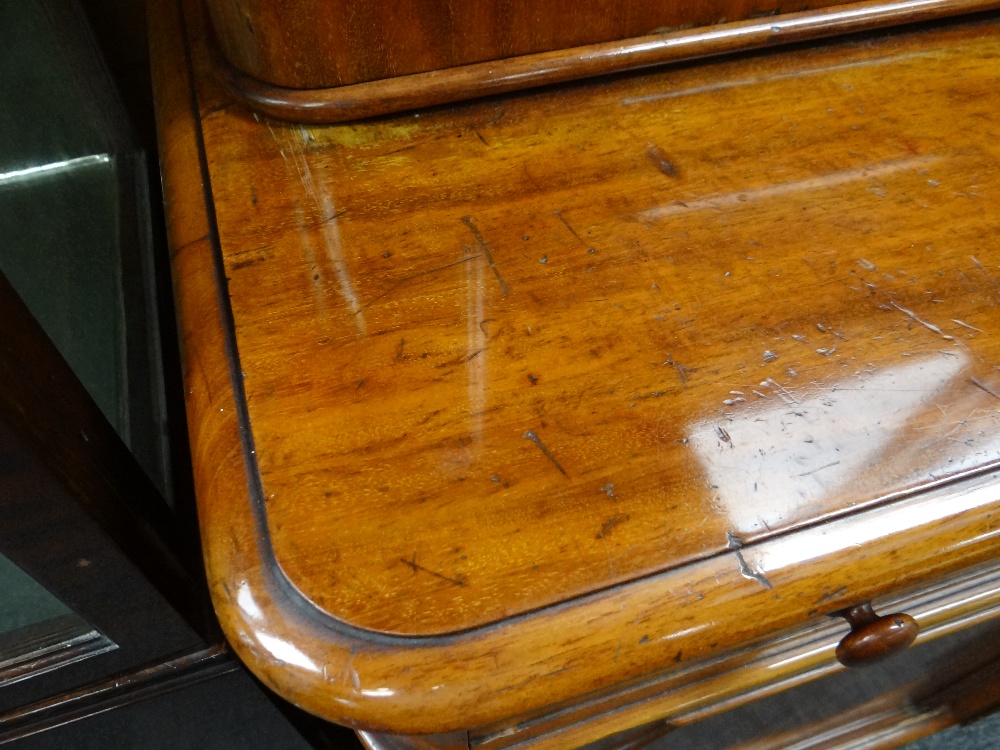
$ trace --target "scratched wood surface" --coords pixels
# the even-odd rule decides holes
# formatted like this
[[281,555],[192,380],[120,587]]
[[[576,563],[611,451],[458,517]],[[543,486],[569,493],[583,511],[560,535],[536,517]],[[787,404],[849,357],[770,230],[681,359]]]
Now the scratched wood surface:
[[331,615],[363,628],[412,636],[461,631],[592,592],[842,513],[997,461],[1000,267],[997,108],[982,92],[994,85],[999,41],[992,25],[942,32],[940,44],[919,33],[678,70],[351,126],[303,127],[256,120],[205,83],[202,94],[204,136],[270,539],[280,568],[306,597]]
[[[1000,486],[996,470],[946,481],[956,462],[959,469],[990,460],[983,443],[995,414],[991,392],[996,390],[989,361],[992,280],[998,259],[990,255],[989,222],[996,214],[995,185],[989,167],[995,162],[987,135],[995,129],[988,101],[994,90],[998,24],[987,22],[895,37],[883,42],[854,42],[774,57],[752,58],[612,84],[629,90],[629,102],[649,108],[659,133],[680,133],[702,141],[700,148],[677,137],[657,141],[619,139],[615,127],[605,133],[607,160],[617,148],[634,150],[634,176],[652,176],[642,170],[654,170],[668,184],[708,172],[730,189],[669,198],[701,213],[700,224],[690,220],[676,229],[698,239],[711,224],[722,239],[703,253],[682,235],[673,240],[707,263],[709,250],[725,260],[744,248],[724,244],[734,231],[749,232],[754,221],[765,235],[803,244],[826,237],[844,280],[799,287],[775,280],[797,269],[795,278],[809,280],[802,258],[817,258],[816,252],[794,256],[780,247],[758,291],[728,298],[736,306],[739,298],[745,314],[727,313],[740,322],[717,337],[696,339],[683,326],[674,326],[668,350],[649,357],[650,372],[675,377],[670,399],[690,399],[696,410],[691,416],[669,410],[658,425],[672,429],[670,418],[687,425],[693,417],[710,415],[703,432],[713,454],[687,434],[691,465],[709,479],[690,483],[713,510],[707,519],[664,513],[672,538],[683,539],[681,523],[718,524],[721,540],[710,539],[696,560],[484,627],[432,638],[383,635],[353,626],[346,610],[330,616],[307,599],[273,554],[288,555],[293,537],[280,537],[290,516],[273,515],[257,481],[257,456],[263,452],[250,438],[262,435],[263,413],[253,404],[244,412],[243,387],[261,397],[246,355],[277,369],[283,357],[302,369],[317,357],[316,351],[290,355],[283,320],[324,304],[345,321],[342,337],[359,336],[353,307],[346,307],[341,281],[378,283],[375,271],[398,247],[377,248],[370,253],[373,263],[346,266],[323,238],[343,205],[352,195],[384,218],[365,225],[377,241],[380,227],[408,214],[405,198],[418,204],[427,188],[412,190],[406,180],[448,179],[452,163],[424,168],[403,176],[380,195],[363,190],[368,174],[406,156],[358,136],[389,133],[402,147],[435,147],[433,139],[447,131],[456,142],[487,148],[472,131],[424,130],[424,116],[368,125],[307,131],[315,137],[338,132],[348,143],[295,150],[293,136],[303,134],[262,120],[257,123],[215,87],[208,75],[196,2],[187,2],[184,10],[194,60],[194,79],[187,78],[185,42],[177,7],[168,1],[152,2],[153,54],[162,166],[184,359],[185,383],[207,575],[220,620],[235,651],[256,674],[284,697],[323,717],[370,730],[397,734],[444,732],[479,727],[479,739],[499,748],[524,740],[523,748],[570,748],[668,716],[674,721],[716,709],[807,678],[808,671],[834,669],[834,645],[848,630],[832,628],[828,614],[873,597],[879,611],[906,611],[916,617],[924,634],[939,627],[958,628],[992,614],[996,603],[995,574],[972,588],[941,578],[996,559],[1000,553]],[[453,195],[434,193],[442,202],[465,201],[453,215],[443,217],[442,238],[461,235],[461,264],[409,279],[421,269],[382,282],[383,308],[367,302],[375,298],[371,287],[353,286],[364,311],[381,309],[380,315],[400,304],[392,295],[416,281],[426,303],[441,305],[441,330],[455,326],[453,295],[470,296],[465,276],[451,277],[452,292],[431,283],[431,278],[476,264],[489,286],[499,285],[488,263],[464,258],[482,253],[464,217],[471,217],[514,299],[532,269],[557,268],[562,235],[550,234],[549,252],[520,260],[509,249],[503,252],[502,231],[525,217],[525,205],[557,220],[557,209],[583,239],[590,226],[570,211],[576,205],[597,205],[567,199],[562,206],[537,206],[526,189],[504,201],[497,199],[505,172],[498,160],[477,168],[495,173]],[[629,206],[656,204],[663,183],[637,180],[635,191],[610,178],[604,185],[574,170],[572,159],[556,166],[535,154],[526,171],[544,166],[555,196],[596,195],[618,185],[620,194],[607,193],[603,210],[613,213],[620,201],[622,237],[647,225],[630,217]],[[318,268],[299,280],[291,274],[283,281],[309,291],[286,310],[274,304],[254,308],[249,297],[234,311],[238,332],[233,336],[226,277],[234,300],[250,291],[254,254],[242,252],[232,238],[241,236],[271,268],[287,262],[303,272],[311,250]],[[556,478],[570,488],[580,465],[540,423],[514,435],[511,443],[529,449],[522,459],[538,476],[531,479],[541,488]],[[520,126],[506,132],[526,145],[552,137],[554,123],[566,130],[583,129],[600,112],[561,121],[561,112],[577,98],[599,93],[599,88],[567,89],[534,97],[545,118],[507,120]],[[734,496],[735,478],[744,472],[730,471],[758,458],[742,452],[738,435],[756,437],[758,449],[778,456],[762,466],[793,490],[769,493],[769,505],[752,505],[751,480]],[[410,577],[402,580],[425,605],[450,607],[457,593],[478,606],[472,577],[460,586],[423,571],[434,569],[418,556],[418,569],[399,563]],[[385,523],[383,514],[349,531],[313,501],[314,516],[298,529],[302,539],[325,534],[330,541],[365,537],[378,555],[377,523]],[[917,486],[924,490],[858,512],[848,510],[866,494],[865,473],[852,449],[880,453],[877,478],[885,487]],[[756,245],[743,256],[745,265],[728,264],[714,286],[702,279],[702,295],[675,287],[704,308],[726,299],[725,288],[764,256]],[[760,368],[749,391],[719,379],[729,350],[768,339],[745,368]],[[813,294],[808,324],[814,327],[774,335],[759,332],[770,316],[781,320],[781,306],[800,311],[806,304],[794,296]],[[845,338],[850,346],[868,346],[876,354],[862,366],[848,360],[842,378],[855,385],[833,388],[816,371],[844,357]],[[795,494],[796,482],[849,468],[855,489]],[[470,124],[496,149],[489,122],[499,114],[485,105],[452,111],[453,122]],[[771,532],[753,520],[775,521],[766,510],[813,518],[840,512],[840,517],[785,532]],[[511,537],[550,552],[581,526],[553,530],[554,523],[536,524],[536,535]],[[412,519],[410,540],[443,539],[456,532],[427,520],[413,506],[400,506]],[[906,269],[919,280],[937,278],[934,289],[893,281],[891,260],[898,257],[924,259]],[[802,466],[791,450],[825,441],[829,452],[848,456]],[[764,91],[802,77],[809,86],[788,91],[796,97],[743,100],[746,87]],[[293,372],[286,381],[274,381],[276,392],[287,387],[322,391],[337,370],[317,375],[313,386]],[[914,176],[906,159],[939,155],[942,172]],[[331,552],[325,570],[332,585],[357,562]],[[839,443],[815,427],[807,432],[798,421],[820,413],[840,433]],[[933,248],[910,248],[915,236],[945,237],[937,270],[931,260]],[[683,115],[700,97],[711,96],[719,110],[701,109],[699,131]],[[657,267],[656,257],[645,261],[634,246],[631,274],[617,277],[618,284]],[[799,208],[785,217],[786,229],[763,219],[779,219],[766,200],[791,201]],[[756,136],[758,159],[734,172],[736,143],[750,149]],[[350,160],[338,165],[315,154],[369,155],[364,170],[351,170]],[[338,203],[328,213],[315,209],[314,199],[331,193],[330,175],[336,175]],[[253,203],[288,202],[292,212],[283,216],[259,214]],[[525,498],[523,507],[540,511],[559,507],[560,498]],[[318,344],[336,322],[320,316],[302,326],[314,329]],[[309,404],[290,409],[284,421],[299,425],[312,418]],[[548,384],[533,361],[524,365],[539,382],[519,381],[523,392]],[[903,200],[907,194],[916,202],[928,188],[945,188],[925,199],[927,217]],[[570,476],[565,479],[534,441],[523,436],[531,431]],[[570,340],[596,323],[582,315],[576,326],[561,333]],[[630,399],[618,412],[648,407],[664,398]],[[793,433],[799,440],[785,449],[781,439],[783,425],[800,425]],[[701,341],[708,362],[681,358],[681,345],[689,354]],[[842,128],[818,116],[830,108],[847,118]],[[617,483],[612,489],[617,500],[599,485],[596,499],[604,502],[622,501]],[[630,523],[618,521],[602,535],[609,542]],[[803,123],[841,135],[840,141],[822,138]],[[492,206],[506,207],[508,222],[483,212]],[[780,106],[769,131],[763,105]],[[743,204],[755,200],[760,217],[738,212]],[[202,170],[201,134],[207,146],[209,173]],[[915,417],[894,398],[914,398]],[[436,228],[424,236],[431,261]],[[637,307],[622,311],[631,332]],[[369,328],[370,348],[379,345],[378,328]],[[602,248],[582,243],[588,257],[600,255]],[[792,290],[792,301],[780,299],[772,289]],[[947,118],[928,109],[947,101]],[[543,303],[553,286],[532,290]],[[559,153],[576,157],[571,138]],[[655,278],[634,293],[651,295]],[[388,345],[387,357],[394,363],[399,344]],[[955,443],[955,454],[944,456],[942,443]],[[711,316],[701,318],[704,330],[715,331]],[[596,536],[612,516],[597,517]],[[203,187],[212,189],[214,204],[206,204]],[[700,387],[704,401],[683,394]],[[582,295],[558,297],[569,307]],[[430,122],[444,124],[448,115],[438,112]],[[831,412],[840,398],[858,398]],[[392,557],[373,558],[372,571]],[[736,417],[748,412],[753,430]],[[460,326],[477,316],[460,312]],[[941,339],[927,348],[923,334]],[[671,548],[660,561],[680,558]],[[745,103],[739,111],[730,107],[735,97]],[[733,190],[757,180],[757,189]],[[355,429],[374,429],[372,418]],[[836,212],[846,200],[854,211]],[[733,505],[732,497],[742,497],[748,505]],[[654,187],[653,195],[643,195],[637,189]],[[942,596],[956,607],[932,602]],[[514,113],[520,99],[506,100]],[[617,250],[620,263],[631,248]],[[901,211],[911,224],[892,218]],[[188,84],[198,82],[196,100]],[[799,402],[786,405],[780,393]],[[609,439],[593,446],[606,451]]]
[[[681,3],[662,0],[455,0],[445,3],[434,0],[402,0],[374,3],[363,0],[242,0],[238,2],[206,0],[224,53],[238,68],[260,80],[283,87],[310,89],[343,85],[557,49],[635,37],[661,30],[714,24],[779,13],[782,5],[776,0],[694,0]],[[795,11],[837,5],[843,0],[810,0],[795,5]]]

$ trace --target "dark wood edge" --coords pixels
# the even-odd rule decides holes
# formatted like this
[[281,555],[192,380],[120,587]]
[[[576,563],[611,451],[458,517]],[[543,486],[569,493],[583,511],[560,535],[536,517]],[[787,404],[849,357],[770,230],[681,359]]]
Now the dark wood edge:
[[131,672],[85,686],[75,691],[0,714],[0,744],[62,726],[95,715],[214,678],[241,668],[239,663],[223,644],[182,653]]
[[0,635],[0,684],[7,685],[54,670],[89,657],[99,655],[118,648],[116,644],[96,630],[75,613],[71,613],[28,625]]
[[282,120],[316,123],[336,123],[521,90],[665,64],[765,48],[831,36],[1000,8],[1000,0],[868,0],[827,8],[659,34],[523,56],[331,88],[315,89],[292,89],[267,84],[236,69],[224,59],[214,39],[207,40],[218,78],[232,94],[254,109]]

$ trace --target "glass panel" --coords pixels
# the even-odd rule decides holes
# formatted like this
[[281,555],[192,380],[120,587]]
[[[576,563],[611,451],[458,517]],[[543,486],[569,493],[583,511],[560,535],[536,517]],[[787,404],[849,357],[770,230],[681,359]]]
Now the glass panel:
[[115,645],[72,611],[7,558],[0,555],[0,688],[24,679],[88,657],[114,649]]
[[107,417],[161,491],[169,498],[167,442],[165,437],[162,375],[153,288],[150,231],[144,157],[134,142],[121,103],[92,42],[89,30],[75,5],[55,0],[27,0],[0,4],[0,26],[4,35],[0,54],[0,267]]

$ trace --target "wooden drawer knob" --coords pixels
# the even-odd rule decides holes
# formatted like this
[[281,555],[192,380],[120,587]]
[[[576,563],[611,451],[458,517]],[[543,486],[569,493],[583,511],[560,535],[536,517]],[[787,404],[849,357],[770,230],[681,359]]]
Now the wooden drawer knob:
[[879,616],[873,611],[870,601],[847,608],[837,613],[845,618],[851,626],[851,632],[841,640],[836,650],[836,657],[842,664],[849,667],[870,664],[892,655],[908,647],[915,639],[919,630],[919,626],[912,616],[905,614],[894,614]]

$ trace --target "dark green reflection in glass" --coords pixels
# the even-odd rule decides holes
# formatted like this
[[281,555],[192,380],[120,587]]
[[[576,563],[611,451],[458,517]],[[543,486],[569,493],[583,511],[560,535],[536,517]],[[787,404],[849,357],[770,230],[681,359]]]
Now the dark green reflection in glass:
[[145,167],[113,85],[96,52],[85,23],[72,4],[53,0],[25,0],[0,4],[0,246],[0,267],[116,430],[163,493],[169,497],[162,380],[153,300]]

